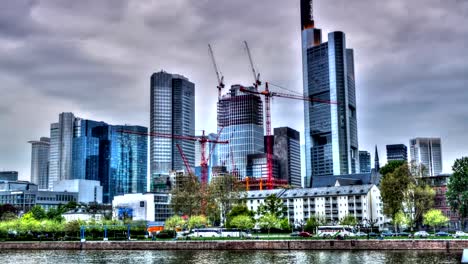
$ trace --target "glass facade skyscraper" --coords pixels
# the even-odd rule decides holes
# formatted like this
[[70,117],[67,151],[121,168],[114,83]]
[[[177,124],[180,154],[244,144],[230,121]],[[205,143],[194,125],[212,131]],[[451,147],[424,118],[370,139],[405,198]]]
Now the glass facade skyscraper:
[[[146,135],[148,132],[148,128],[139,126],[110,126],[110,160],[109,164],[108,175],[103,175],[102,182],[105,201],[111,202],[114,196],[132,193],[142,193],[147,191],[147,166],[148,158],[147,153],[148,143],[148,139]],[[138,134],[123,133],[121,131],[135,132]]]
[[287,180],[289,185],[300,188],[302,185],[301,168],[300,137],[300,133],[297,131],[288,127],[283,127],[279,128],[274,128],[274,145],[273,149],[274,155],[279,161],[280,169],[280,178]]
[[391,145],[387,145],[386,147],[387,155],[387,161],[399,160],[402,161],[407,161],[407,146],[403,144],[395,144]]
[[75,117],[72,113],[61,113],[59,116],[59,122],[51,124],[50,141],[49,173],[48,188],[52,189],[55,182],[62,180],[73,179],[72,162],[72,157],[73,137]]
[[49,164],[50,140],[50,138],[45,137],[41,137],[39,141],[28,141],[32,145],[31,164],[31,182],[38,185],[38,188],[44,190],[49,188],[48,182]]
[[[195,136],[195,85],[182,75],[172,74],[161,71],[151,76],[151,91],[150,132],[161,134],[187,136]],[[195,145],[192,141],[154,136],[150,138],[150,171],[152,176],[163,174],[166,175],[173,170],[185,170],[184,163],[176,145],[180,145],[190,165],[195,163]]]
[[[60,117],[60,121],[51,125],[50,163],[48,187],[53,190],[54,182],[67,179],[80,179],[100,181],[103,188],[103,203],[110,203],[115,195],[130,193],[141,193],[147,191],[147,165],[148,157],[147,153],[148,141],[147,136],[148,128],[139,126],[113,126],[106,123],[78,118],[71,113],[62,113]],[[65,174],[61,174],[61,166],[68,163],[68,155],[61,154],[70,152],[70,178],[64,178]]]
[[371,171],[371,154],[367,151],[359,151],[360,173],[370,173]]
[[354,67],[354,57],[353,50],[346,48],[346,38],[343,32],[333,32],[328,35],[328,42],[322,42],[321,30],[315,27],[311,12],[311,1],[301,0],[301,18],[303,62],[303,83],[305,96],[328,101],[336,102],[336,104],[314,103],[305,101],[304,106],[306,154],[306,187],[311,186],[311,181],[317,176],[350,174],[359,172],[358,139],[357,132],[356,101]]
[[[218,132],[223,126],[223,130],[220,136],[220,140],[225,141],[229,141],[229,144],[217,144],[219,165],[226,166],[228,171],[233,171],[235,166],[240,180],[247,176],[247,156],[250,154],[264,154],[263,105],[262,100],[258,95],[246,94],[240,91],[241,85],[233,85],[229,93],[221,97],[218,103]],[[253,87],[245,89],[254,89]],[[231,157],[232,153],[233,159]]]
[[421,165],[424,167],[421,172],[422,176],[439,176],[442,172],[442,161],[441,138],[416,138],[410,140],[410,149],[411,161],[416,163],[417,165]]

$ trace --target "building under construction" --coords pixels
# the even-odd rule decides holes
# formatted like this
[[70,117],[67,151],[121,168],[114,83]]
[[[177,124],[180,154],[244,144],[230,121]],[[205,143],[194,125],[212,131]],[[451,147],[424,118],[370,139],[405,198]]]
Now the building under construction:
[[[220,140],[230,141],[228,145],[217,145],[218,153],[219,165],[226,167],[228,171],[236,174],[239,180],[244,180],[247,175],[247,156],[251,154],[261,154],[265,153],[264,148],[263,106],[261,96],[244,93],[240,91],[241,85],[233,85],[228,94],[221,97],[218,102],[218,130],[224,128],[220,136]],[[246,88],[255,91],[254,87]]]

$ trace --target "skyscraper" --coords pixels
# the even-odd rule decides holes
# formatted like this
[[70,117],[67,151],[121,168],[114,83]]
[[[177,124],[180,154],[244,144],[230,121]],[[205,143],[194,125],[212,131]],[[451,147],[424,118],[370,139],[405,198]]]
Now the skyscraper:
[[[191,136],[195,136],[195,85],[185,77],[180,75],[167,73],[162,71],[151,75],[151,91],[150,132],[172,135]],[[192,141],[169,138],[150,137],[150,169],[152,177],[159,174],[167,174],[172,170],[185,170],[184,163],[176,145],[180,145],[189,163],[194,165],[195,159],[195,145]]]
[[407,161],[407,149],[406,145],[402,144],[395,144],[391,145],[387,145],[386,147],[387,155],[387,161],[395,161],[393,160],[402,161]]
[[274,128],[274,145],[273,149],[274,155],[279,160],[280,170],[280,175],[282,179],[287,179],[290,186],[297,187],[302,187],[301,170],[300,143],[300,133],[297,131],[288,127],[283,127],[279,128]]
[[[238,173],[239,179],[243,179],[247,176],[247,156],[251,154],[264,154],[264,140],[263,117],[263,104],[261,99],[258,95],[247,94],[240,91],[241,85],[233,85],[229,93],[221,97],[218,103],[218,132],[223,126],[223,130],[220,136],[220,140],[225,141],[229,141],[229,144],[217,144],[219,165],[227,167],[227,170],[233,172],[234,166]],[[254,89],[253,87],[245,89]]]
[[328,34],[328,42],[322,42],[321,30],[316,28],[313,19],[311,0],[301,0],[301,17],[304,95],[322,100],[336,102],[336,104],[313,103],[305,101],[304,106],[306,153],[306,183],[310,186],[314,176],[337,175],[355,173],[359,171],[355,84],[354,67],[354,58],[353,49],[346,49],[346,38],[344,32],[333,32]]
[[72,179],[72,157],[73,137],[75,117],[72,113],[61,113],[59,116],[59,122],[51,124],[50,139],[49,173],[48,188],[52,189],[55,182],[62,180]]
[[50,138],[45,137],[41,137],[39,141],[31,141],[27,142],[32,144],[31,161],[31,183],[37,184],[39,189],[48,189],[49,187],[48,183],[49,163],[50,142]]
[[360,173],[370,173],[371,171],[371,154],[367,151],[359,151]]
[[412,162],[416,162],[417,165],[423,165],[422,176],[437,176],[441,174],[442,170],[442,163],[441,138],[416,138],[410,140],[410,153]]

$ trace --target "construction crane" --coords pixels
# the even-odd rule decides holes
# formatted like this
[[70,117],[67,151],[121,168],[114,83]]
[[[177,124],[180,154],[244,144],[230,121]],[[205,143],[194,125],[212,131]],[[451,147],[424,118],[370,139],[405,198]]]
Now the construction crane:
[[253,75],[255,81],[253,85],[256,89],[256,91],[261,84],[262,84],[260,80],[260,73],[257,73],[257,71],[255,69],[252,58],[249,47],[247,41],[244,41],[245,48],[248,56],[251,68]]
[[[222,131],[222,127],[217,136],[217,140],[212,140],[207,137],[204,130],[202,132],[202,136],[197,137],[189,136],[184,136],[171,134],[155,133],[156,132],[149,133],[145,133],[133,131],[124,131],[126,130],[119,131],[120,133],[142,135],[152,137],[169,138],[173,139],[186,140],[190,141],[199,142],[201,146],[201,158],[200,165],[202,169],[201,177],[202,185],[205,186],[208,181],[208,162],[212,153],[214,149],[215,144],[208,157],[206,154],[206,143],[223,144],[229,144],[229,141],[220,141],[219,137]],[[187,169],[187,173],[192,173],[190,167],[186,158],[182,151],[182,148],[179,146],[177,146],[180,152],[185,165]]]
[[190,175],[194,175],[190,165],[187,158],[186,157],[180,145],[178,144],[176,144],[176,146],[178,149],[183,161],[186,168],[188,174]]
[[218,82],[217,88],[218,90],[218,99],[220,99],[221,98],[222,90],[225,86],[224,81],[224,76],[222,76],[222,74],[219,70],[216,62],[212,48],[210,44],[208,44],[209,53],[212,60],[212,61],[217,78]]

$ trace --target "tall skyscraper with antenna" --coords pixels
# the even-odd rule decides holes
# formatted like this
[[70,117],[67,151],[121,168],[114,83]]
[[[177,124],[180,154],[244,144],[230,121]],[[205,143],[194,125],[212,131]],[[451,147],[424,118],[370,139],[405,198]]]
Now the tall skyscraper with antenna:
[[301,20],[303,67],[303,83],[304,95],[319,99],[338,102],[330,105],[314,103],[305,101],[304,106],[306,157],[306,186],[311,186],[314,177],[348,174],[359,172],[358,138],[357,131],[355,80],[354,69],[354,58],[353,49],[346,49],[346,38],[344,32],[332,32],[328,34],[328,42],[322,42],[322,33],[320,29],[316,28],[313,13],[313,2],[309,0],[301,0]]

